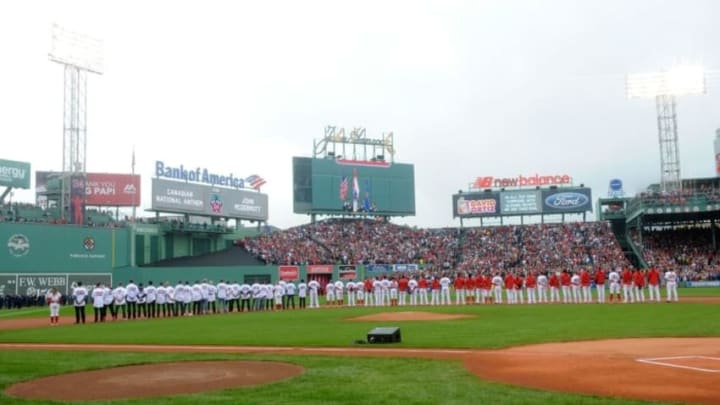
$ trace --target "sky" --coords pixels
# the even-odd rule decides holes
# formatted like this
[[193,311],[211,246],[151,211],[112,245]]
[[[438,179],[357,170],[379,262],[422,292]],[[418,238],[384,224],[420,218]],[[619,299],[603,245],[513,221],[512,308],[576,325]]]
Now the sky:
[[[31,162],[33,171],[62,169],[63,68],[48,60],[51,23],[103,40],[104,75],[91,75],[88,81],[87,171],[130,173],[133,147],[143,188],[143,210],[150,207],[150,184],[156,160],[244,176],[257,173],[268,181],[261,191],[269,195],[269,223],[283,228],[308,222],[309,217],[292,213],[292,156],[312,156],[313,140],[322,138],[325,126],[364,127],[371,138],[394,132],[397,162],[415,164],[416,216],[396,222],[425,227],[458,226],[452,217],[451,196],[480,176],[499,176],[567,174],[593,189],[593,198],[607,194],[609,179],[622,178],[626,193],[633,194],[659,181],[660,165],[655,104],[651,99],[625,99],[625,74],[658,71],[680,64],[701,64],[708,70],[707,95],[680,97],[677,105],[682,178],[714,176],[713,140],[720,125],[720,2],[687,0],[519,1],[190,1],[28,1],[0,2],[0,47],[3,63],[0,79],[0,158]],[[34,190],[17,190],[12,200],[34,202]]]

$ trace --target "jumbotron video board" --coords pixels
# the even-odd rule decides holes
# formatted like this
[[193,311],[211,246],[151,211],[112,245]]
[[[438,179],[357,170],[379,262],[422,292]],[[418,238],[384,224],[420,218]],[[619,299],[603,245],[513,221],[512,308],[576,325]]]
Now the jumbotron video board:
[[537,215],[582,213],[592,211],[592,196],[590,188],[569,187],[571,188],[523,189],[503,191],[492,190],[481,192],[471,192],[453,195],[452,199],[453,209],[453,217],[493,217],[504,216]]
[[412,164],[395,163],[380,161],[363,161],[293,157],[293,180],[294,212],[298,214],[366,214],[388,216],[414,216],[415,210],[414,168]]

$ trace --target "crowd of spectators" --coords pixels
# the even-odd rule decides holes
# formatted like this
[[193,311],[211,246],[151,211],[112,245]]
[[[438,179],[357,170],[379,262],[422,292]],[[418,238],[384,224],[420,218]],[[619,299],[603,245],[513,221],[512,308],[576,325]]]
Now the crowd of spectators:
[[560,270],[585,265],[625,266],[626,259],[608,224],[604,222],[561,224],[547,224],[472,228],[463,230],[457,228],[421,229],[368,219],[332,219],[242,240],[239,244],[254,256],[268,264],[310,265],[315,264],[419,264],[428,270],[446,270],[455,269],[473,272],[477,271],[516,270],[538,271],[553,268]]
[[462,245],[462,262],[459,266],[460,270],[489,272],[499,270],[515,270],[533,272],[543,272],[549,269],[560,270],[573,270],[579,266],[601,266],[608,268],[627,265],[627,260],[607,222],[584,222],[586,223],[543,224],[489,228],[475,228],[467,230]]
[[641,238],[638,230],[631,231],[631,238],[634,244],[639,247],[644,259],[650,266],[654,266],[661,270],[668,268],[674,268],[679,269],[678,274],[682,281],[695,281],[720,280],[720,257],[713,247],[712,238],[713,232],[718,232],[710,227],[695,227],[682,229],[644,230]]
[[720,201],[720,189],[707,186],[701,186],[697,188],[688,188],[676,191],[669,192],[651,191],[640,193],[639,198],[643,202],[655,205],[674,206],[683,205],[691,201],[705,201],[709,203],[716,203]]

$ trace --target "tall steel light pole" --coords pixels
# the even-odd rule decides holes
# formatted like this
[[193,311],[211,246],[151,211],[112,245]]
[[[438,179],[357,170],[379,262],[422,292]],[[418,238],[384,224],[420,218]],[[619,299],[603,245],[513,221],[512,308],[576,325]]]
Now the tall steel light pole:
[[102,41],[67,30],[55,24],[51,28],[52,39],[49,59],[64,66],[64,93],[63,156],[62,160],[63,168],[60,208],[62,218],[65,219],[65,207],[68,202],[70,183],[67,179],[80,178],[85,179],[87,171],[86,167],[87,133],[86,123],[87,117],[87,74],[92,73],[102,75],[103,71],[102,48]]
[[705,70],[698,66],[677,66],[667,71],[651,73],[629,74],[626,78],[626,98],[654,98],[656,103],[658,135],[660,151],[661,171],[661,190],[667,192],[680,190],[682,186],[680,160],[678,144],[678,135],[676,105],[676,96],[705,94]]

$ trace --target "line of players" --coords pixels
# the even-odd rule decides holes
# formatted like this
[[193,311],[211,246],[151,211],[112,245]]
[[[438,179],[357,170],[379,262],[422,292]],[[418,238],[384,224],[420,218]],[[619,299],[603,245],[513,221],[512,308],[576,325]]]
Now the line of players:
[[[592,286],[597,290],[597,303],[605,303],[605,284],[609,286],[609,301],[629,303],[645,301],[644,288],[648,289],[650,302],[661,300],[660,289],[661,280],[665,281],[667,302],[677,301],[677,275],[672,269],[661,275],[656,269],[632,271],[628,269],[606,272],[600,268],[593,272],[584,268],[572,274],[566,271],[543,274],[497,273],[492,276],[459,274],[451,279],[449,275],[431,276],[401,275],[397,277],[380,276],[362,281],[331,281],[324,286],[326,304],[332,306],[357,306],[451,305],[453,295],[456,306],[471,303],[503,303],[503,294],[507,304],[564,303],[592,303]],[[98,283],[90,292],[80,283],[72,289],[72,298],[77,323],[85,323],[85,307],[89,299],[93,307],[95,322],[104,322],[109,317],[114,320],[198,315],[216,313],[291,309],[299,308],[318,308],[321,285],[317,280],[297,283],[281,281],[276,284],[252,284],[220,281],[217,285],[211,281],[181,282],[174,286],[167,283],[155,286],[151,280],[146,287],[131,280],[127,285],[119,284],[115,289]],[[56,292],[48,294],[47,299],[51,307],[51,323],[56,324],[60,298]]]

